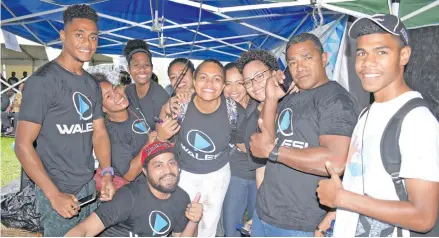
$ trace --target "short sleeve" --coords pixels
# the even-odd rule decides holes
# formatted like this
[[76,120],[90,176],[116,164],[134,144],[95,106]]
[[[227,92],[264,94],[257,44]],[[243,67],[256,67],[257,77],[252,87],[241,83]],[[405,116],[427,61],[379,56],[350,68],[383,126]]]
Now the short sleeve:
[[181,201],[181,205],[178,207],[181,207],[181,210],[176,213],[176,219],[177,217],[176,225],[173,229],[173,232],[176,233],[182,233],[186,227],[189,221],[185,214],[186,209],[187,205],[191,203],[189,196],[186,192],[182,191],[182,193],[180,193],[182,197],[178,199]]
[[106,228],[127,220],[130,216],[133,205],[133,196],[130,190],[127,186],[123,186],[117,190],[111,201],[102,203],[95,212],[98,216]]
[[93,116],[93,120],[96,120],[104,117],[103,111],[102,108],[102,94],[101,89],[99,85],[97,85],[96,90],[96,100],[94,108]]
[[439,123],[430,111],[424,107],[420,107],[414,109],[405,116],[402,126],[399,143],[401,154],[401,164],[400,177],[405,178],[413,178],[426,180],[430,181],[439,182]]
[[27,121],[42,125],[47,114],[51,106],[55,96],[56,95],[54,86],[54,82],[50,78],[37,76],[32,76],[25,82],[25,86],[23,90],[23,96],[21,105],[20,109],[19,120],[22,121]]
[[357,121],[358,115],[358,107],[356,101],[347,93],[338,93],[334,95],[329,96],[326,98],[322,99],[318,106],[319,108],[319,135],[337,135],[351,137]]

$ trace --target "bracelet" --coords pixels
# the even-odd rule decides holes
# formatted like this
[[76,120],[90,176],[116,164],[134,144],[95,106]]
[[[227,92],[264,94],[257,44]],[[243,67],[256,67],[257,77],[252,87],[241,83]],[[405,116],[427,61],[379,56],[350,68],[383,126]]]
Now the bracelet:
[[324,231],[319,227],[317,226],[315,230],[322,234],[324,237],[326,235],[326,231]]

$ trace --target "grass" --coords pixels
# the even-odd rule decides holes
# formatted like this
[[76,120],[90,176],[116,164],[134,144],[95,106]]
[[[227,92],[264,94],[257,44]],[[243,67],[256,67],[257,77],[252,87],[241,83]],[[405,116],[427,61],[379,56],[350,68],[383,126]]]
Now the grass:
[[10,182],[20,177],[21,167],[21,166],[15,155],[14,151],[12,147],[12,143],[14,142],[15,138],[13,138],[1,137],[1,174],[0,187],[2,187],[6,185]]

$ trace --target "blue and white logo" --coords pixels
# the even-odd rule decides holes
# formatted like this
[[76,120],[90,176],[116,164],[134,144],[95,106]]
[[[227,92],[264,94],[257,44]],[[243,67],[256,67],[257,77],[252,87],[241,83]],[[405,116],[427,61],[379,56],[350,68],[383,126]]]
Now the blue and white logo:
[[289,136],[293,135],[293,125],[292,121],[293,113],[291,109],[290,108],[286,108],[281,112],[277,121],[278,123],[278,128],[277,132],[281,132],[281,134],[285,136]]
[[72,97],[73,99],[73,103],[78,114],[79,114],[80,118],[80,120],[88,120],[92,118],[92,105],[90,100],[83,94],[79,92],[75,92]]
[[193,148],[195,152],[211,153],[215,151],[216,149],[215,145],[208,135],[201,131],[197,130],[190,130],[187,134],[187,141],[189,145]]
[[149,221],[150,227],[153,232],[153,236],[157,235],[155,234],[162,235],[167,234],[170,230],[171,226],[171,222],[169,218],[163,212],[159,211],[156,210],[151,212],[149,217]]
[[137,133],[138,134],[146,134],[150,131],[150,127],[149,126],[144,119],[138,119],[134,121],[133,120],[132,128],[133,132]]

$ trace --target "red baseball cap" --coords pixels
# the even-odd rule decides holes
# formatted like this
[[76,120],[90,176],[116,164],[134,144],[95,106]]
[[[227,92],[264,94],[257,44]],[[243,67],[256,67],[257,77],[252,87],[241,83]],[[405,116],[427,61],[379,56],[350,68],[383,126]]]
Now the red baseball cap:
[[141,159],[142,165],[144,165],[146,161],[151,159],[160,154],[169,152],[173,154],[173,150],[174,146],[172,143],[165,141],[163,142],[154,142],[150,144],[142,149],[142,155]]

